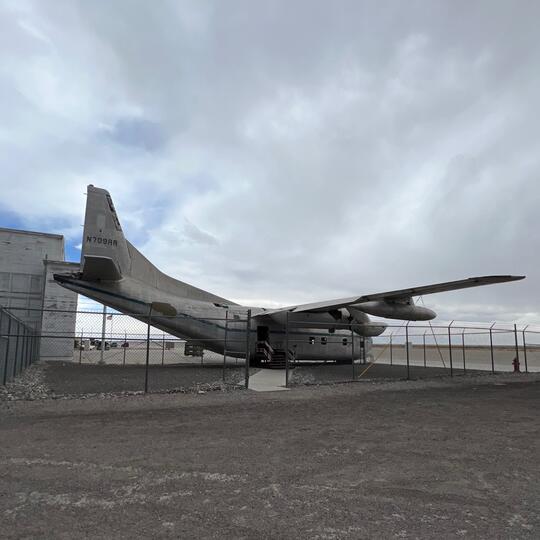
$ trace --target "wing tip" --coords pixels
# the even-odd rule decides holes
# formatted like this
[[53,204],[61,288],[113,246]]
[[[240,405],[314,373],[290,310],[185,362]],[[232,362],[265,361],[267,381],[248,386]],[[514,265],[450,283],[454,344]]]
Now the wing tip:
[[492,276],[493,278],[502,280],[507,281],[515,281],[525,279],[526,275],[499,275],[495,276]]

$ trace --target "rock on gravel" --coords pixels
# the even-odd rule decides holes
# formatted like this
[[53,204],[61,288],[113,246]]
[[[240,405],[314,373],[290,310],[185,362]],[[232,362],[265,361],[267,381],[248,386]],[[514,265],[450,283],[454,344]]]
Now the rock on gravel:
[[12,382],[8,383],[4,386],[0,386],[0,401],[25,400],[30,400],[43,399],[51,396],[51,392],[45,383],[44,368],[42,364],[34,364],[24,371],[22,375]]

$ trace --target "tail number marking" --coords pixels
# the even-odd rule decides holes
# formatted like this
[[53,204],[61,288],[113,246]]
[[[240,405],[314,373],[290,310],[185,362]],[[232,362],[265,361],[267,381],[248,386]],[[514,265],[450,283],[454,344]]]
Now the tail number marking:
[[113,246],[117,246],[117,240],[108,238],[92,236],[87,236],[86,238],[86,242],[89,243],[105,245]]

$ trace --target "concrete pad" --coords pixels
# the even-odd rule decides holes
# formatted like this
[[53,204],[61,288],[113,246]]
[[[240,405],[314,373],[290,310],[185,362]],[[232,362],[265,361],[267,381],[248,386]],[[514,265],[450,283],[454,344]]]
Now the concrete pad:
[[285,370],[262,369],[249,377],[249,389],[259,392],[290,390],[285,387],[286,381],[286,375]]

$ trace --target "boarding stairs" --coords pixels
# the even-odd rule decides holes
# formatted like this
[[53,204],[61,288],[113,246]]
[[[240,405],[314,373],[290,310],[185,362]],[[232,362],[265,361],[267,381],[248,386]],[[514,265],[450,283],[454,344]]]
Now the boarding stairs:
[[[286,354],[285,349],[278,348],[274,349],[267,340],[256,342],[255,360],[260,366],[272,369],[286,369]],[[289,368],[293,368],[295,363],[295,356],[293,350],[289,350]]]

